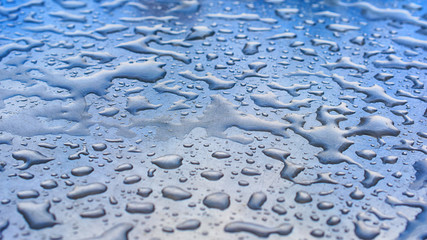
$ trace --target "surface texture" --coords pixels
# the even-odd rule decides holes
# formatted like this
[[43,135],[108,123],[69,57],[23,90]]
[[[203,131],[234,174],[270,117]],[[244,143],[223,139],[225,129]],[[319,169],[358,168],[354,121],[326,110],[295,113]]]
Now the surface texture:
[[427,5],[425,1],[377,1],[363,2],[275,0],[251,1],[228,1],[186,0],[182,1],[90,0],[13,0],[0,3],[0,239],[254,239],[258,238],[321,239],[427,239],[427,204],[426,200],[427,170],[426,122],[427,110],[426,74],[427,70]]

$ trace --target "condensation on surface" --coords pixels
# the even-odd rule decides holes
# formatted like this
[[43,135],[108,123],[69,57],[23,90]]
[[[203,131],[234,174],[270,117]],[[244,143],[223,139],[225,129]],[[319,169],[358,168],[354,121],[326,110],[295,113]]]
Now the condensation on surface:
[[149,0],[11,0],[0,2],[0,239],[100,239],[104,240],[163,239],[419,239],[427,239],[427,144],[427,94],[425,86],[427,77],[427,4],[423,1],[303,1],[265,0],[259,1]]

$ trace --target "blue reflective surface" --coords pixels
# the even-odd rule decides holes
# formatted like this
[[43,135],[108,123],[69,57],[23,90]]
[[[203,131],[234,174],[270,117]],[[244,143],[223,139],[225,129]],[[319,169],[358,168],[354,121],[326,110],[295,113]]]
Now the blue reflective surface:
[[109,1],[15,0],[0,3],[0,239],[254,239],[258,238],[323,239],[426,239],[426,184],[427,160],[426,133],[427,6],[424,1],[346,2],[328,0],[324,2],[267,0],[261,1],[141,1],[121,0]]

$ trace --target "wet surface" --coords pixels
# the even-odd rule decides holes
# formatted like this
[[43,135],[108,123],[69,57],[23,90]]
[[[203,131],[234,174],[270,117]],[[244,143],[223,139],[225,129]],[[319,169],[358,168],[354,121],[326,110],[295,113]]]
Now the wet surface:
[[427,239],[427,178],[426,141],[427,93],[425,88],[427,69],[427,5],[424,1],[346,2],[328,0],[323,2],[270,0],[258,1],[143,1],[18,0],[1,2],[0,10],[0,239],[253,239],[257,238],[324,239]]

